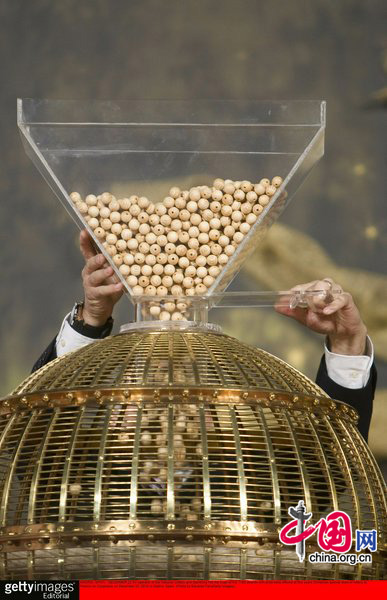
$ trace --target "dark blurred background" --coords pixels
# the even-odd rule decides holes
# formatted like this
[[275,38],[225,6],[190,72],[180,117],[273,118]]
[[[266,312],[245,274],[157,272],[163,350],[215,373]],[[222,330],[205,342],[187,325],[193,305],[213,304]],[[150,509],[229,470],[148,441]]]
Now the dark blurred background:
[[[64,315],[82,295],[80,276],[82,261],[78,248],[76,227],[23,151],[16,124],[16,97],[99,99],[155,98],[327,99],[326,155],[306,181],[286,211],[233,284],[235,289],[281,289],[319,277],[332,276],[355,296],[374,342],[380,376],[370,443],[382,468],[386,470],[387,450],[385,431],[387,423],[387,300],[386,253],[387,246],[386,171],[387,46],[385,1],[381,0],[288,0],[222,0],[57,0],[0,0],[1,134],[0,189],[1,281],[0,394],[6,394],[28,374],[34,361],[57,331]],[[214,313],[213,318],[221,322],[226,332],[267,349],[314,378],[321,353],[322,340],[291,321],[265,310],[245,310]],[[116,315],[116,326],[132,318],[129,302],[123,299]]]

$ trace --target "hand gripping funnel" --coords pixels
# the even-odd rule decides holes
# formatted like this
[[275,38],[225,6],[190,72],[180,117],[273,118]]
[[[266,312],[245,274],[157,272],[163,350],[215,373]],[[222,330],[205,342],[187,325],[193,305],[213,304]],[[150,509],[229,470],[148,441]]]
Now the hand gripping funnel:
[[211,186],[214,178],[219,178],[257,183],[263,178],[281,177],[283,182],[256,220],[207,290],[207,294],[219,294],[227,287],[248,255],[253,251],[261,236],[278,217],[310,170],[324,153],[325,101],[158,101],[98,102],[18,99],[18,123],[26,151],[67,210],[80,227],[87,229],[123,283],[130,298],[132,293],[125,277],[69,197],[72,192],[79,192],[83,198],[89,194],[99,195],[108,190],[118,198],[143,195],[153,202],[161,202],[173,184],[187,190],[192,186]]

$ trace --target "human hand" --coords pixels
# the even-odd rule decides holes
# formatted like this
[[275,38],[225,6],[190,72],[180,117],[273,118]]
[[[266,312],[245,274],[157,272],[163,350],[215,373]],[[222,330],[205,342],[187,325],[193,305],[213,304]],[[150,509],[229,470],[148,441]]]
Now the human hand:
[[323,294],[307,297],[308,306],[304,308],[298,307],[292,308],[285,306],[276,305],[275,308],[277,312],[293,318],[303,324],[311,330],[328,336],[331,352],[346,355],[361,355],[365,353],[367,330],[351,295],[343,291],[330,277],[296,286],[289,292],[323,290]]
[[107,264],[105,257],[95,251],[92,239],[86,230],[82,230],[80,234],[80,248],[86,263],[82,271],[82,276],[84,292],[84,303],[82,317],[85,323],[96,327],[104,325],[108,319],[112,314],[114,306],[123,294],[123,288],[122,283],[120,283],[111,266]]

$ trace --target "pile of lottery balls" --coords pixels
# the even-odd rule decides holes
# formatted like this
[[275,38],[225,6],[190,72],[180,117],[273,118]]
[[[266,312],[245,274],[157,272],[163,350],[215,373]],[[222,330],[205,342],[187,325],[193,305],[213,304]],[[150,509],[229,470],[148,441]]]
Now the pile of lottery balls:
[[[102,244],[125,280],[133,295],[166,296],[189,296],[206,294],[260,215],[282,183],[282,177],[276,176],[271,179],[263,178],[257,183],[216,178],[211,186],[197,186],[184,191],[174,185],[162,202],[155,203],[143,196],[134,195],[119,199],[107,191],[99,195],[88,194],[84,199],[77,191],[69,194],[74,206]],[[177,320],[183,318],[173,301],[162,317]],[[155,317],[161,306],[154,305]]]

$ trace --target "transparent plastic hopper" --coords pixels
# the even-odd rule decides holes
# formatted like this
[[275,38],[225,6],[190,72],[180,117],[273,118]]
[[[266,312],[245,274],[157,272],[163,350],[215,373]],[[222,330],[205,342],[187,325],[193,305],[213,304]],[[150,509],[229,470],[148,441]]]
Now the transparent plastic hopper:
[[[201,295],[203,311],[222,302],[225,290],[268,228],[281,214],[306,176],[324,153],[325,101],[167,101],[87,102],[83,101],[18,99],[18,122],[25,150],[78,226],[87,229],[99,250],[110,264],[125,287],[128,297],[144,310],[137,310],[138,317],[147,313],[144,307],[150,305],[150,299],[134,293],[124,274],[96,233],[96,228],[91,226],[70,196],[76,191],[84,200],[89,194],[98,197],[107,192],[117,198],[144,197],[156,205],[169,195],[170,186],[179,188],[181,194],[193,188],[214,190],[213,183],[218,178],[235,182],[250,182],[255,186],[264,178],[281,177],[281,182],[268,198],[241,241],[233,243],[232,253],[202,294],[196,292],[197,300],[190,296],[191,306],[197,306]],[[270,295],[250,301],[241,294],[237,304],[266,305]],[[271,306],[278,301],[272,292]],[[128,249],[122,254],[134,252]]]

